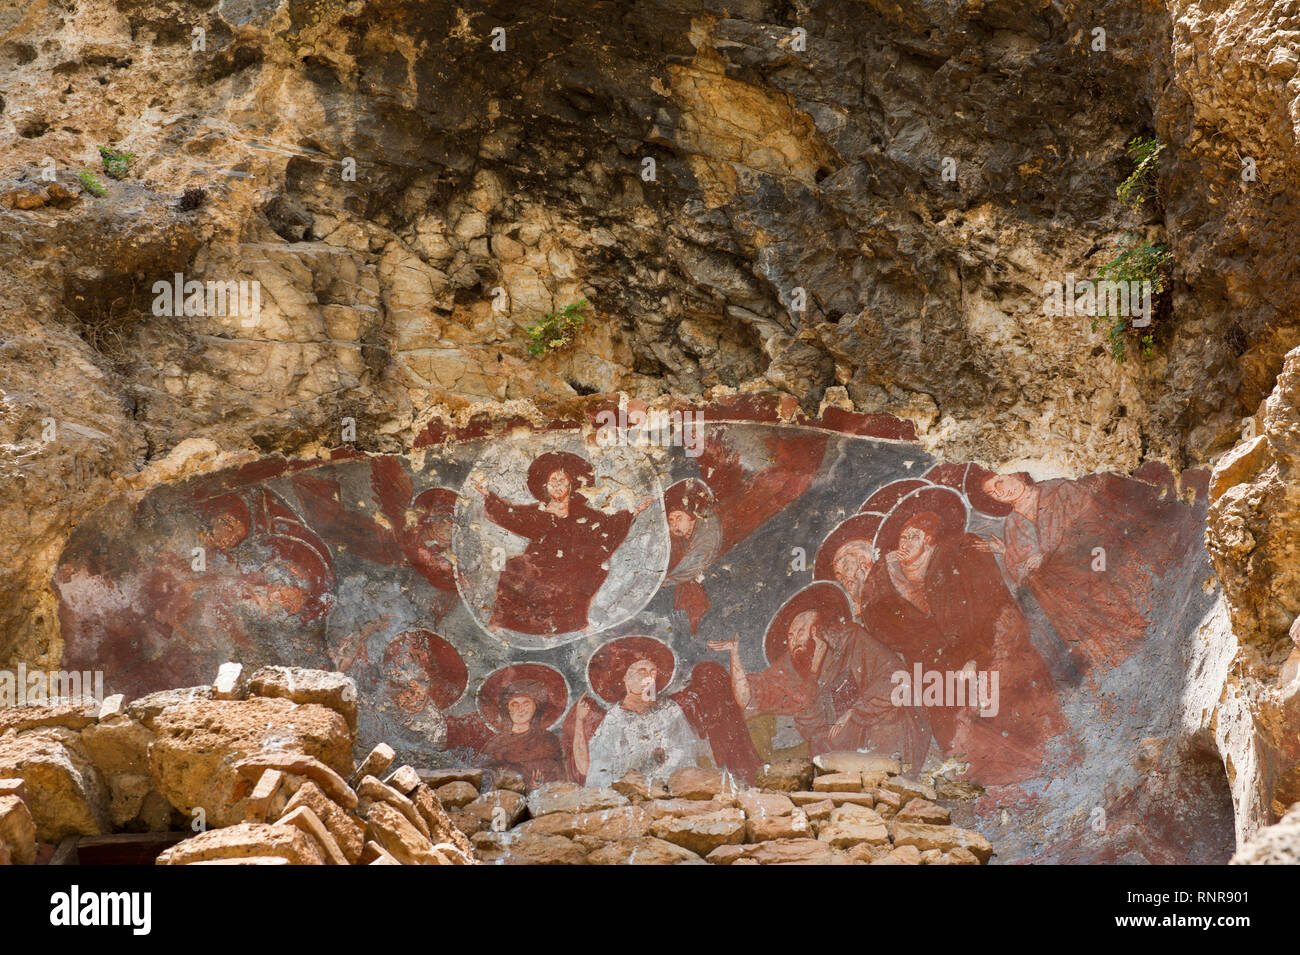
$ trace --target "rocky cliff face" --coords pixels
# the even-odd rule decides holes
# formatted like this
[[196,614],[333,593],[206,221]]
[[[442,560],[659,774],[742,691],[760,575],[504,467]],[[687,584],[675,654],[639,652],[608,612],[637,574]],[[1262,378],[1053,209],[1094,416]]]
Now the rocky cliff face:
[[[345,442],[350,421],[361,451],[404,452],[435,414],[463,423],[483,408],[536,421],[565,416],[595,395],[690,399],[742,391],[787,393],[810,412],[829,404],[909,418],[929,454],[1054,476],[1131,470],[1152,459],[1179,469],[1205,464],[1238,442],[1241,424],[1273,392],[1252,439],[1223,460],[1210,519],[1210,552],[1224,589],[1221,615],[1207,623],[1203,672],[1182,692],[1203,705],[1186,720],[1227,754],[1243,833],[1298,798],[1286,700],[1272,699],[1293,615],[1288,438],[1295,417],[1283,357],[1300,340],[1293,308],[1297,18],[1289,3],[868,0],[592,3],[237,0],[42,0],[0,3],[0,134],[5,138],[0,239],[0,527],[0,657],[56,665],[64,648],[50,580],[72,527],[107,500],[224,465],[242,453],[306,454]],[[1043,283],[1093,273],[1127,232],[1171,246],[1172,292],[1155,328],[1154,355],[1116,363],[1087,319],[1044,315]],[[257,315],[165,314],[154,283],[183,280],[261,283]],[[1161,200],[1137,214],[1115,201],[1129,139],[1145,132],[1163,140]],[[584,297],[592,304],[574,348],[532,358],[526,326]],[[104,176],[96,145],[135,154],[123,181]],[[92,196],[76,174],[96,171],[107,195]]]

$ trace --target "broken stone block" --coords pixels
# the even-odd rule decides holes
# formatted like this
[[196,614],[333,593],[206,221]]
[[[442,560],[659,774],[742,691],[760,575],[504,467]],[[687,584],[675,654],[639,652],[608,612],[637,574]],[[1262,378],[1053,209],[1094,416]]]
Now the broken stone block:
[[416,770],[408,765],[404,765],[390,775],[384,783],[403,795],[409,795],[421,782]]
[[495,789],[512,791],[525,796],[528,787],[525,779],[518,771],[507,769],[500,769],[493,773],[491,779],[491,787]]
[[730,865],[744,856],[750,847],[739,844],[728,844],[717,847],[706,856],[706,862],[716,865]]
[[448,816],[455,828],[467,838],[471,838],[485,828],[483,821],[476,815],[458,810],[448,811]]
[[148,773],[148,750],[156,735],[145,725],[124,715],[118,715],[102,719],[82,730],[81,739],[91,760],[103,774],[122,773]]
[[0,796],[0,850],[9,860],[3,864],[26,865],[35,864],[37,855],[37,833],[35,823],[27,805],[23,800],[14,795]]
[[896,818],[900,821],[928,823],[935,825],[948,825],[950,821],[950,814],[949,810],[925,799],[919,797],[908,800],[896,814]]
[[744,813],[740,809],[729,808],[684,817],[666,816],[654,822],[651,827],[651,835],[684,847],[703,857],[721,845],[743,843],[746,832]]
[[761,768],[756,781],[758,787],[762,789],[790,792],[811,789],[815,771],[813,761],[806,759],[785,759],[766,764]]
[[272,801],[279,794],[285,778],[283,772],[274,768],[263,771],[247,800],[246,822],[264,822],[274,815]]
[[748,818],[746,825],[746,841],[752,843],[764,842],[775,839],[783,839],[806,838],[814,833],[809,820],[802,810],[795,809],[790,815],[758,817]]
[[828,773],[816,777],[813,782],[813,791],[817,793],[830,793],[834,792],[857,793],[862,792],[862,776],[857,773]]
[[289,812],[303,806],[310,808],[330,832],[349,863],[356,864],[360,859],[364,843],[364,830],[360,824],[335,803],[313,782],[308,781],[303,783],[288,801],[284,811]]
[[158,865],[184,865],[196,862],[220,859],[234,859],[262,856],[279,857],[294,865],[324,865],[324,860],[320,851],[311,839],[295,827],[250,823],[241,823],[220,829],[211,829],[178,843],[160,854],[157,859]]
[[616,792],[632,800],[646,800],[667,798],[670,794],[668,789],[662,782],[650,779],[640,772],[631,771],[610,787]]
[[640,806],[628,806],[586,813],[553,813],[522,823],[515,831],[560,835],[571,838],[586,836],[605,841],[635,840],[644,836],[649,832],[653,820],[648,812]]
[[111,826],[108,808],[108,792],[100,774],[88,757],[77,733],[62,727],[49,727],[0,737],[0,777],[23,778],[27,795],[26,802],[36,825],[38,840],[46,842],[56,842],[71,834],[94,835],[107,831]]
[[247,682],[242,664],[228,661],[220,666],[213,684],[213,698],[220,700],[230,700],[243,699],[246,694]]
[[153,722],[159,714],[169,706],[212,699],[213,689],[211,685],[195,687],[175,689],[156,692],[137,699],[127,705],[126,712],[133,719],[153,729]]
[[581,865],[587,862],[587,849],[579,843],[563,836],[522,832],[480,832],[473,837],[474,850],[482,862],[493,864],[526,865]]
[[477,791],[482,788],[484,772],[481,768],[467,767],[458,767],[454,768],[439,768],[417,771],[425,784],[435,791],[447,784],[453,782],[465,782],[472,786]]
[[519,794],[508,790],[495,790],[483,794],[463,807],[464,811],[477,815],[483,820],[485,829],[511,828],[522,817],[527,808],[526,798]]
[[359,861],[360,865],[402,865],[394,857],[374,841],[366,841]]
[[861,775],[883,773],[891,777],[902,773],[902,765],[896,760],[891,758],[875,756],[849,751],[839,751],[816,755],[812,761],[819,772],[825,774],[847,773]]
[[281,817],[274,825],[295,827],[313,840],[321,851],[326,863],[332,865],[348,865],[349,861],[332,835],[310,807],[302,804]]
[[66,704],[61,703],[48,705],[0,706],[0,736],[10,731],[18,732],[45,727],[60,727],[72,730],[80,730],[94,722],[94,709],[88,709],[84,704],[78,703]]
[[151,776],[141,773],[115,773],[107,775],[105,779],[109,794],[109,815],[113,829],[120,830],[139,816],[150,793],[155,793]]
[[332,768],[314,757],[301,753],[270,752],[258,753],[241,760],[235,764],[235,770],[243,778],[252,781],[260,778],[267,769],[274,769],[286,774],[308,778],[313,781],[333,800],[348,810],[356,807],[357,795]]
[[870,808],[855,807],[838,807],[832,811],[829,821],[819,832],[817,838],[837,848],[846,849],[862,843],[877,844],[889,843],[889,832],[882,818]]
[[913,798],[922,798],[932,803],[936,801],[938,797],[933,787],[927,784],[900,776],[895,776],[886,781],[882,789],[896,793],[901,797],[901,804],[905,804]]
[[467,782],[457,780],[445,784],[437,789],[435,794],[443,805],[455,809],[460,809],[477,799],[479,795],[478,790]]
[[628,799],[611,789],[595,788],[585,788],[569,782],[555,782],[546,784],[533,790],[526,798],[530,813],[535,817],[554,812],[586,812],[628,805]]
[[723,770],[692,767],[684,767],[673,772],[668,778],[668,788],[673,798],[705,800],[727,791],[733,794],[738,787],[734,779],[724,775]]
[[[437,845],[450,844],[460,850],[463,855],[472,856],[472,846],[467,835],[459,828],[433,792],[428,786],[423,783],[410,793],[410,799],[428,826],[431,840]],[[469,814],[468,818],[476,818]]]
[[[762,865],[810,865],[843,864],[851,861],[846,854],[837,850],[827,842],[809,838],[768,841],[746,849],[745,858]],[[736,860],[735,865],[743,860]]]
[[357,723],[357,689],[354,681],[342,673],[288,666],[269,666],[256,670],[249,682],[249,693],[255,696],[287,699],[299,704],[316,704],[327,707],[343,716],[350,731],[355,732]]
[[875,802],[874,807],[883,818],[889,818],[895,815],[903,803],[903,796],[896,792],[878,787],[873,793]]
[[595,849],[588,854],[586,861],[588,865],[700,865],[707,864],[697,853],[669,842],[651,837],[619,840]]
[[429,839],[415,827],[403,813],[387,801],[374,801],[366,809],[367,835],[382,846],[400,862],[405,865],[439,865],[439,860]]
[[373,777],[365,777],[358,786],[357,793],[362,801],[359,811],[364,815],[369,812],[366,803],[382,802],[387,803],[400,812],[415,829],[428,839],[431,835],[427,824],[412,801]]
[[776,817],[788,815],[795,810],[795,805],[788,795],[781,793],[764,793],[754,788],[740,792],[736,797],[737,805],[743,810],[748,818]]
[[353,775],[352,780],[358,780],[368,775],[379,777],[385,772],[395,759],[395,752],[387,743],[380,743],[373,748]]
[[[336,779],[351,770],[351,738],[343,718],[325,707],[314,705],[299,706],[287,700],[252,697],[246,700],[198,700],[172,704],[151,719],[157,735],[149,750],[149,761],[157,789],[179,810],[188,815],[196,808],[204,808],[209,826],[231,825],[244,819],[244,798],[264,769],[275,768],[291,773],[298,771],[269,758],[274,755],[298,754],[314,758],[331,768]],[[248,777],[242,777],[235,765],[256,756],[262,761],[244,764]],[[335,799],[335,794],[315,776],[310,776]]]
[[970,851],[981,864],[987,863],[993,852],[993,848],[987,839],[980,833],[955,827],[896,821],[892,825],[895,846],[913,846],[922,852],[934,849],[948,851],[961,847]]
[[125,713],[125,696],[121,694],[114,694],[104,699],[95,710],[93,715],[95,720],[105,720]]

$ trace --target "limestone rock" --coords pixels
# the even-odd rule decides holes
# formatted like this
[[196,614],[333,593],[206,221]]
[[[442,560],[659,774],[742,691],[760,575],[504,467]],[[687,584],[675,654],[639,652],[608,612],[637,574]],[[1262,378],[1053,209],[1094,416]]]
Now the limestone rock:
[[[153,725],[158,736],[149,748],[149,761],[157,788],[177,809],[187,814],[196,807],[204,808],[209,826],[229,825],[244,819],[243,800],[255,780],[242,780],[235,764],[254,756],[299,753],[319,759],[337,774],[351,771],[351,743],[344,719],[329,709],[314,705],[298,706],[287,700],[252,698],[240,701],[195,701],[172,704],[144,723]],[[253,768],[280,768],[265,760],[256,767],[249,763],[250,775]]]
[[987,838],[977,832],[954,827],[905,822],[892,822],[893,843],[897,846],[913,846],[922,852],[935,849],[941,852],[964,847],[975,855],[981,864],[986,863],[993,853],[993,849]]
[[248,859],[255,857],[278,857],[293,865],[324,865],[324,860],[313,840],[296,827],[249,823],[241,823],[220,829],[211,829],[180,842],[159,854],[157,865],[182,865],[220,860]]
[[272,698],[284,698],[300,704],[318,704],[333,710],[343,716],[352,732],[357,730],[357,687],[353,680],[342,673],[288,666],[271,666],[258,669],[249,680],[248,689],[251,695]]
[[473,843],[476,854],[485,863],[520,865],[586,865],[588,850],[574,840],[559,835],[525,832],[480,832],[473,837]]
[[807,759],[785,759],[766,764],[761,768],[756,781],[758,788],[788,792],[810,790],[815,773],[815,769],[812,761]]
[[721,845],[744,842],[746,831],[744,812],[734,808],[717,810],[684,817],[666,816],[654,822],[651,827],[651,833],[656,837],[675,844],[704,856]]
[[667,841],[651,837],[614,841],[589,853],[585,861],[590,865],[696,865],[707,864],[697,853]]
[[327,796],[314,782],[308,781],[298,788],[285,806],[286,813],[302,807],[310,808],[319,820],[329,831],[348,862],[353,865],[359,861],[364,844],[364,830],[360,824]]
[[611,789],[586,788],[568,782],[553,782],[536,788],[526,797],[531,816],[538,817],[554,812],[588,812],[628,805],[628,799]]
[[35,823],[25,802],[16,796],[0,796],[0,849],[9,860],[8,864],[23,865],[31,865],[35,863],[37,854]]
[[93,835],[108,831],[111,825],[108,794],[102,778],[89,758],[77,734],[65,728],[50,727],[0,737],[0,777],[24,779],[26,803],[36,825],[38,840],[56,842],[71,834]]

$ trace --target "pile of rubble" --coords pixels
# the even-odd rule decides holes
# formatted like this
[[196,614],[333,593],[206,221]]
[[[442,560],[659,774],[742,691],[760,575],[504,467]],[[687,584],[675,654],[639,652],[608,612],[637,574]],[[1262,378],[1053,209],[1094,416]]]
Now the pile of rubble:
[[816,760],[789,760],[765,766],[756,788],[744,787],[720,770],[689,768],[672,773],[665,786],[633,773],[606,789],[583,788],[571,783],[550,783],[523,795],[500,791],[479,795],[472,787],[447,785],[436,791],[445,804],[475,810],[467,816],[457,808],[450,815],[471,837],[480,861],[509,864],[908,864],[971,865],[987,863],[994,849],[980,833],[951,826],[949,811],[938,804],[932,787],[903,777],[897,761],[848,753],[820,755]]
[[75,703],[0,708],[0,861],[22,864],[74,862],[78,847],[102,848],[113,839],[149,847],[159,864],[224,863],[305,864],[468,864],[474,861],[470,842],[452,823],[432,790],[409,765],[388,773],[395,752],[382,743],[354,770],[357,697],[354,682],[338,673],[284,667],[263,668],[247,678],[239,664],[226,664],[213,685],[151,694],[128,704],[117,695],[89,710]]
[[60,703],[0,709],[0,864],[24,864],[93,861],[155,861],[159,864],[677,864],[984,864],[994,849],[979,833],[954,827],[931,786],[903,777],[898,762],[849,752],[768,764],[752,788],[717,769],[684,768],[662,783],[632,773],[606,790],[553,782],[527,791],[522,776],[509,770],[391,768],[396,754],[382,743],[354,768],[357,703],[355,684],[342,674],[286,667],[265,667],[247,678],[238,664],[226,664],[213,685],[152,694],[128,703],[115,696],[92,708]]

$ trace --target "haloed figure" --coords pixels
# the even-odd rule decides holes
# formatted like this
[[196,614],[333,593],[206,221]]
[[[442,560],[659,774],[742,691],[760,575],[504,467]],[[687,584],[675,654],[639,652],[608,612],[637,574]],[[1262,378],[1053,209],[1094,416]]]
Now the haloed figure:
[[584,774],[587,786],[608,787],[630,772],[637,771],[652,779],[664,780],[677,768],[695,765],[701,748],[699,740],[678,703],[659,695],[660,672],[656,662],[640,658],[627,667],[623,682],[625,693],[623,699],[605,715],[588,744],[584,725],[592,715],[592,708],[585,699],[578,703],[578,723],[574,738],[574,760],[579,773]]
[[592,465],[577,455],[566,452],[549,452],[538,457],[529,468],[527,485],[539,503],[531,506],[510,504],[478,482],[473,485],[482,494],[488,518],[505,529],[530,541],[523,554],[508,559],[500,575],[490,626],[530,634],[557,634],[584,630],[588,625],[589,605],[609,575],[609,559],[624,542],[634,519],[651,505],[648,497],[631,510],[607,514],[591,506],[578,489],[594,484]]
[[564,775],[564,756],[558,736],[546,730],[546,716],[548,712],[549,692],[541,682],[534,680],[518,680],[503,687],[498,698],[498,712],[506,719],[497,723],[507,722],[508,731],[495,735],[480,752],[494,768],[513,770],[521,774],[530,788],[548,782],[562,779]]

